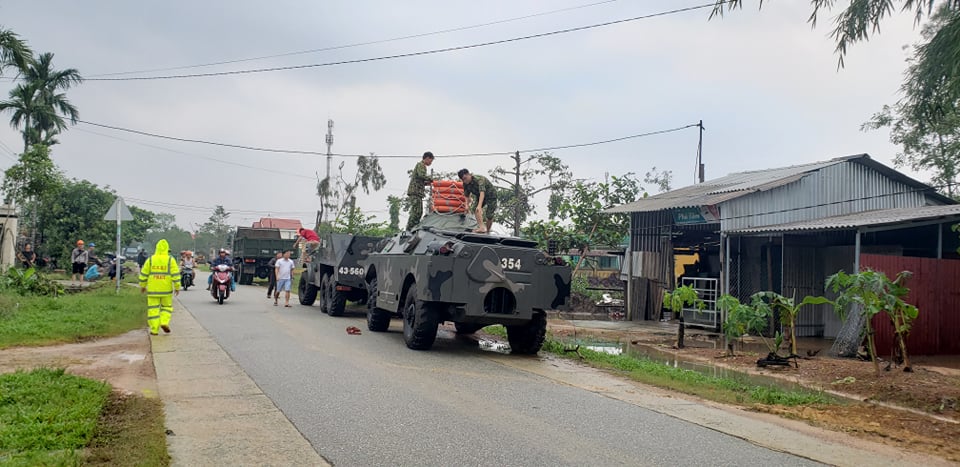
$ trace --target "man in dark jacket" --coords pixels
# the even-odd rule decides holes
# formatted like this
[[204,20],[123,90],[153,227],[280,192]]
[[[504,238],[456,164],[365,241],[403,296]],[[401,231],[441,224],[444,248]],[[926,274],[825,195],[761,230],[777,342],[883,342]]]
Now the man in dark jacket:
[[283,252],[278,252],[268,263],[269,270],[267,298],[273,298],[273,293],[277,283],[276,280],[276,270],[275,272],[276,262],[283,256]]

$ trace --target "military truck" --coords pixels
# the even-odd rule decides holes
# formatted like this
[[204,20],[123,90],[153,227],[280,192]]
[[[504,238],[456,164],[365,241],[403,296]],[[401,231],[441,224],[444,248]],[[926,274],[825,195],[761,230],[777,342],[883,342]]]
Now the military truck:
[[501,324],[505,326],[512,352],[518,354],[536,354],[543,344],[546,330],[546,311],[564,307],[570,295],[571,269],[562,259],[549,256],[538,249],[536,242],[513,237],[473,233],[477,225],[475,218],[467,214],[427,214],[413,232],[403,232],[380,243],[364,262],[365,278],[369,292],[367,319],[368,329],[377,332],[387,331],[393,316],[403,319],[403,337],[408,348],[419,350],[430,350],[435,340],[439,325],[446,321],[454,322],[458,334],[470,334],[488,325]]
[[[247,285],[252,284],[254,278],[265,279],[269,278],[270,268],[268,264],[271,259],[275,258],[276,254],[292,248],[294,241],[289,239],[283,239],[279,229],[273,228],[259,228],[237,227],[232,240],[232,256],[234,260],[235,278],[238,284]],[[293,259],[300,256],[295,249],[292,254]]]
[[312,306],[319,296],[321,311],[332,316],[341,316],[344,312],[347,301],[365,303],[368,298],[367,289],[364,279],[366,270],[360,263],[382,238],[355,235],[344,233],[326,233],[321,236],[321,244],[310,256],[298,285],[298,298],[301,305]]

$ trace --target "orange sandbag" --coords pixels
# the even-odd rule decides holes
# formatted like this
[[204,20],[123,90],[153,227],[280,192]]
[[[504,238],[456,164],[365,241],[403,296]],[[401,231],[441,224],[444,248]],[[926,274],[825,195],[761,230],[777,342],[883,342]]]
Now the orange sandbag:
[[459,206],[434,206],[434,212],[444,214],[461,213],[461,214],[466,212],[466,207],[464,204]]
[[462,191],[462,182],[454,180],[437,180],[432,182],[432,188],[459,187]]
[[452,200],[466,202],[466,198],[463,194],[443,193],[433,193],[432,196],[433,199]]
[[433,206],[437,207],[440,206],[464,206],[467,204],[461,199],[456,199],[450,200],[433,198]]

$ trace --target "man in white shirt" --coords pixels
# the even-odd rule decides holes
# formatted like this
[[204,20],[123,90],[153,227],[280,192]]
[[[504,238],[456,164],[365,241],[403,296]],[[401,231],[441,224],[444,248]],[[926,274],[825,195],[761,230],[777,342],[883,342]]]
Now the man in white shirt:
[[275,295],[274,296],[275,300],[274,305],[277,306],[281,290],[285,292],[285,307],[291,307],[290,303],[290,298],[292,275],[295,264],[291,258],[291,251],[288,250],[283,253],[283,257],[276,261],[275,271],[275,275],[277,283]]

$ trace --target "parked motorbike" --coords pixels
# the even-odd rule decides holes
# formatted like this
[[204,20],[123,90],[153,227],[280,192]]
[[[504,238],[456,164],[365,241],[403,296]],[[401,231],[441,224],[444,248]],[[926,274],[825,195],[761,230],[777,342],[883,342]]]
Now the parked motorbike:
[[194,286],[194,273],[193,268],[184,267],[181,272],[181,286],[184,291],[188,290],[189,287]]
[[213,276],[212,280],[211,293],[213,297],[221,306],[230,295],[231,284],[233,280],[232,276],[233,268],[224,264],[220,264],[213,269],[212,274]]

